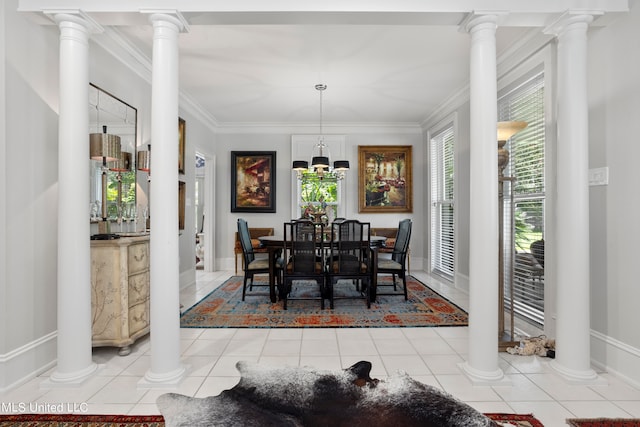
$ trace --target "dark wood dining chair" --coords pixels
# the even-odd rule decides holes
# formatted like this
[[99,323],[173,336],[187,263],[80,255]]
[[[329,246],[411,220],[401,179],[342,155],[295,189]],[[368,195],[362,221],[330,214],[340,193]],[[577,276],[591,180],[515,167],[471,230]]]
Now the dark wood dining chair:
[[370,307],[371,300],[372,268],[371,264],[372,260],[370,244],[370,223],[356,220],[345,220],[340,222],[333,222],[331,228],[331,242],[329,246],[327,262],[327,291],[330,302],[330,308],[334,308],[334,300],[341,297],[337,297],[334,292],[335,285],[341,280],[349,280],[356,288],[358,297],[366,299],[367,307]]
[[[284,224],[284,235],[283,258],[287,261],[283,271],[283,281],[284,291],[281,296],[283,303],[283,308],[287,309],[287,300],[310,300],[319,299],[321,303],[321,308],[324,309],[324,300],[326,292],[325,270],[324,257],[324,226],[305,219],[299,219]],[[303,290],[304,286],[312,283],[318,290]],[[297,283],[296,292],[293,293],[293,281]]]
[[[246,296],[247,286],[252,292],[254,284],[254,276],[260,274],[269,274],[269,258],[256,258],[254,248],[251,241],[251,237],[247,221],[240,217],[237,221],[238,237],[240,241],[243,253],[244,265],[244,276],[242,296],[242,301],[244,301]],[[282,258],[276,261],[276,275],[278,286],[280,286],[281,282]],[[264,285],[255,285],[258,286],[269,286],[268,282]]]
[[397,293],[380,293],[380,286],[393,286],[394,291],[397,291],[397,287],[396,276],[402,279],[403,283],[404,298],[407,300],[408,296],[406,281],[406,275],[407,256],[409,249],[409,244],[413,222],[409,219],[404,219],[399,222],[398,230],[392,252],[390,258],[386,258],[378,257],[377,270],[378,274],[392,274],[392,284],[386,285],[378,279],[377,284],[377,295],[397,295]]

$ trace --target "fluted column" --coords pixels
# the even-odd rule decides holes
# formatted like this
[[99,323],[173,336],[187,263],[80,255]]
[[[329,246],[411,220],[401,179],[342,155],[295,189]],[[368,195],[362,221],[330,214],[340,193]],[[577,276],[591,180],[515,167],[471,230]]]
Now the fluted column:
[[568,380],[581,382],[597,380],[597,376],[590,366],[590,261],[588,159],[587,41],[587,30],[593,16],[583,15],[569,15],[560,21],[551,31],[557,35],[558,45],[557,152],[557,234],[557,294],[556,358],[551,365]]
[[90,224],[87,214],[87,196],[89,192],[89,145],[88,90],[89,86],[88,71],[88,37],[92,24],[79,15],[59,14],[54,16],[60,30],[59,75],[58,185],[57,306],[57,368],[45,384],[50,386],[80,383],[97,371],[97,366],[92,360],[90,248]]
[[153,27],[151,134],[152,151],[151,168],[153,182],[150,198],[150,314],[151,360],[150,367],[139,385],[143,387],[149,387],[180,383],[186,370],[180,361],[179,276],[178,183],[178,59],[178,34],[184,26],[175,15],[154,13],[149,17]]
[[475,384],[494,383],[503,380],[504,375],[498,364],[498,271],[498,191],[497,116],[496,25],[497,18],[493,15],[479,15],[471,18],[465,26],[471,37],[470,69],[470,204],[473,210],[470,220],[470,255],[469,278],[470,297],[469,312],[469,348],[467,361],[460,367]]

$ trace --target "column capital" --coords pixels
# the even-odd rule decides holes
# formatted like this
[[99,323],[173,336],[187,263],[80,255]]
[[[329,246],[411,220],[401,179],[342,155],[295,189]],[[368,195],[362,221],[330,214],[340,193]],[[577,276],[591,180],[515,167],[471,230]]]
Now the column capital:
[[464,19],[459,26],[459,30],[462,32],[471,32],[475,28],[481,25],[486,24],[490,26],[497,27],[499,19],[499,17],[504,16],[508,13],[505,11],[474,11],[474,12],[467,14]]
[[162,21],[170,23],[176,26],[179,32],[189,32],[189,25],[187,21],[181,13],[177,10],[161,10],[141,9],[140,13],[149,15],[149,21],[153,23]]
[[63,25],[63,23],[68,22],[84,27],[88,33],[101,33],[105,30],[100,24],[83,11],[78,9],[71,10],[70,8],[66,10],[45,10],[42,12],[59,26]]
[[557,37],[564,33],[567,29],[582,26],[586,29],[594,19],[594,17],[602,15],[603,11],[568,11],[563,14],[555,21],[548,26],[542,31],[546,34],[553,35]]

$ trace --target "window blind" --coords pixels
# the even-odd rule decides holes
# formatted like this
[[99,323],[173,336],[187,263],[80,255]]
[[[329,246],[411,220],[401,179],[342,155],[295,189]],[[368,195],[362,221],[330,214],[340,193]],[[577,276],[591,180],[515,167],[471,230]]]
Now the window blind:
[[431,187],[431,272],[442,276],[453,281],[455,267],[454,260],[455,253],[454,240],[454,137],[453,124],[450,124],[431,138],[430,147]]
[[545,197],[545,132],[544,109],[544,74],[540,72],[526,80],[499,98],[498,103],[498,121],[518,120],[528,122],[527,127],[512,137],[506,146],[510,153],[510,158],[504,174],[515,179],[512,183],[505,185],[504,221],[502,225],[505,238],[504,267],[504,274],[507,281],[505,285],[505,304],[510,304],[510,285],[513,281],[514,310],[517,316],[541,328],[544,324],[544,243],[544,219]]

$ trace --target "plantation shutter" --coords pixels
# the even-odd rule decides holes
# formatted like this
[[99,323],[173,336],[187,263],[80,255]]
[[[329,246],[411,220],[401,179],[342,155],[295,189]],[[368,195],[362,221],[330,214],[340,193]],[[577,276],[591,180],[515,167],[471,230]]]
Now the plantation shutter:
[[[544,73],[540,72],[508,92],[498,100],[498,121],[518,120],[528,122],[527,127],[512,137],[506,147],[511,154],[503,175],[515,178],[513,184],[505,185],[505,207],[503,229],[506,242],[504,255],[507,280],[513,280],[514,311],[521,318],[541,328],[544,323],[544,249],[535,250],[544,237],[545,179]],[[511,198],[513,198],[513,223],[511,219]],[[513,267],[513,276],[509,275]]]
[[454,256],[455,252],[454,243],[454,138],[453,125],[450,124],[433,136],[430,143],[431,153],[430,157],[431,171],[431,271],[453,281],[454,273]]

